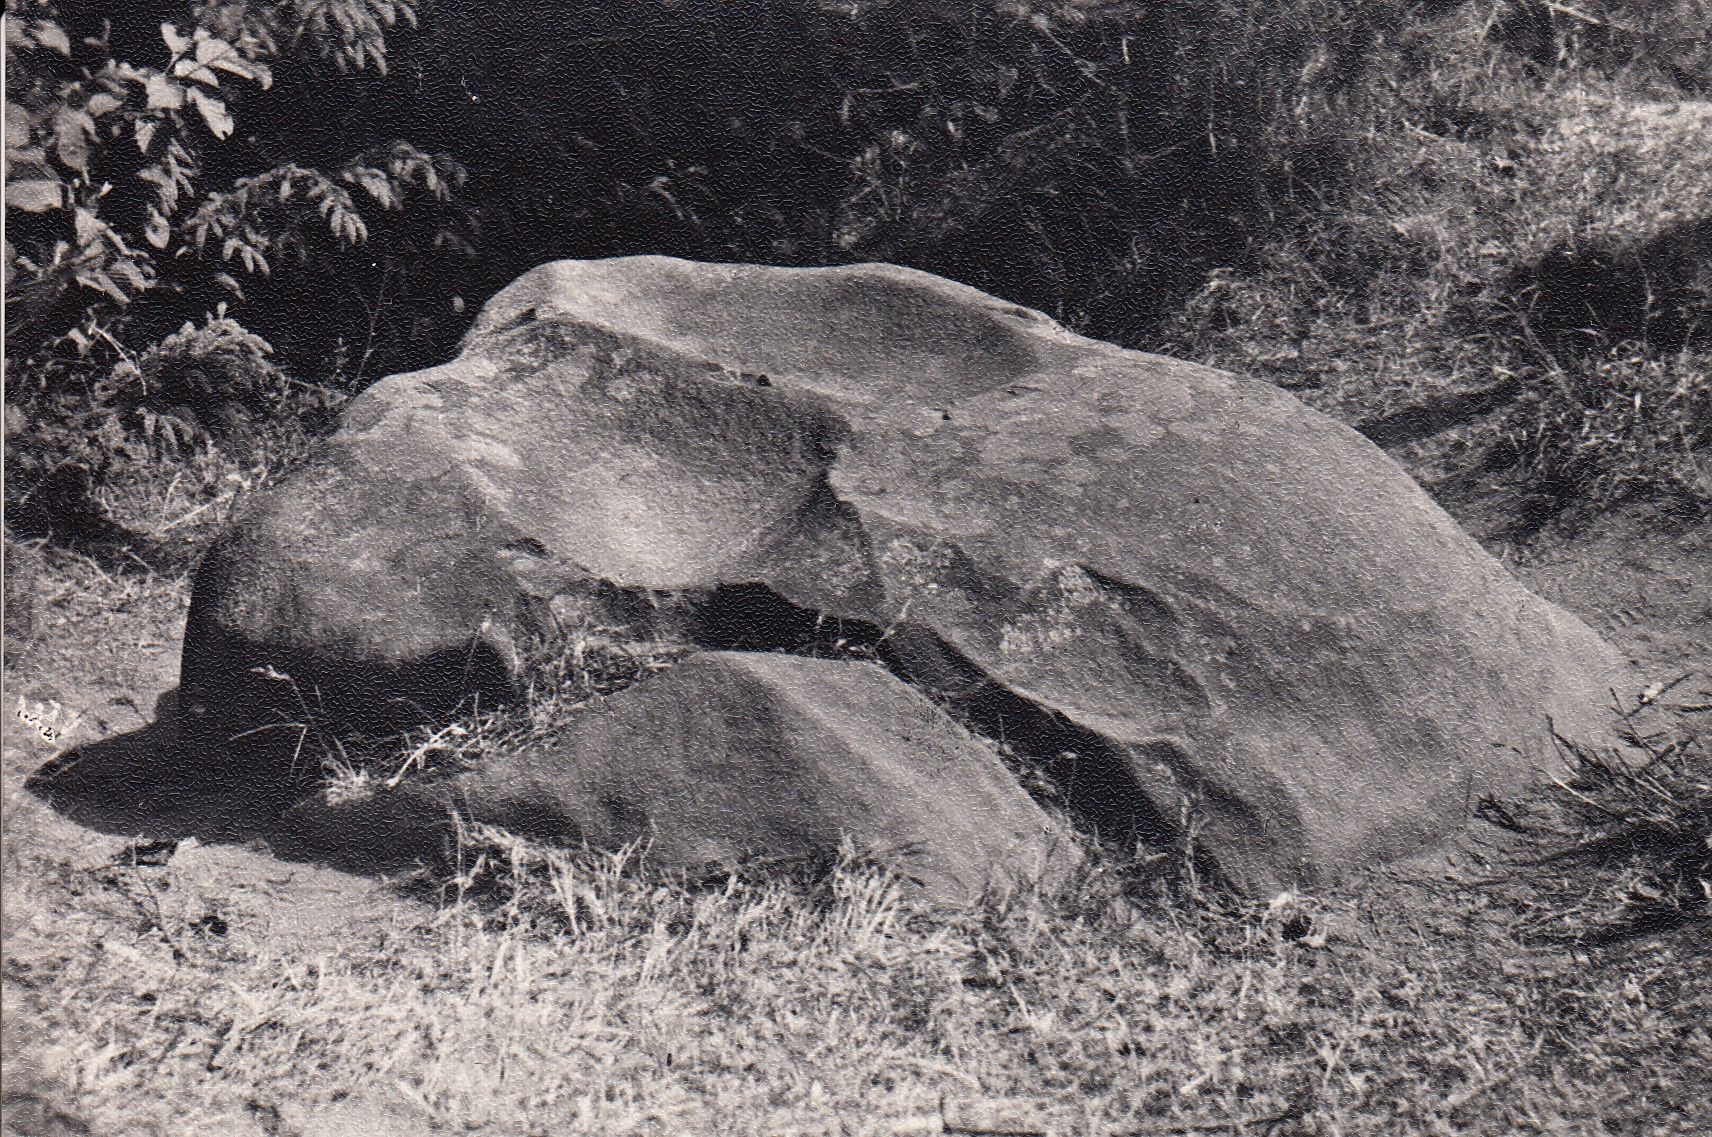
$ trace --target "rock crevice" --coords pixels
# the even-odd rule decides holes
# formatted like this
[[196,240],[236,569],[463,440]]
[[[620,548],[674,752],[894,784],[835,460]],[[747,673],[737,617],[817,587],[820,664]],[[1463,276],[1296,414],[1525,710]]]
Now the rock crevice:
[[[687,596],[679,631],[708,649],[792,650],[840,620],[881,660],[945,703],[1037,739],[1030,752],[1103,833],[1152,838],[1193,811],[1206,852],[1228,877],[1254,890],[1311,882],[1412,850],[1457,830],[1480,795],[1513,791],[1557,762],[1551,730],[1604,742],[1608,691],[1624,683],[1621,661],[1580,622],[1521,588],[1375,446],[1278,390],[1206,368],[1097,343],[965,286],[892,266],[784,270],[647,257],[543,265],[486,305],[457,360],[383,381],[352,402],[339,435],[226,535],[199,575],[185,650],[185,703],[201,710],[201,751],[238,764],[261,759],[227,743],[281,710],[254,671],[312,674],[320,686],[377,669],[407,688],[420,661],[485,643],[501,665],[542,604],[571,593],[617,621],[653,592]],[[437,672],[431,692],[393,690],[398,705],[440,706],[459,693]]]

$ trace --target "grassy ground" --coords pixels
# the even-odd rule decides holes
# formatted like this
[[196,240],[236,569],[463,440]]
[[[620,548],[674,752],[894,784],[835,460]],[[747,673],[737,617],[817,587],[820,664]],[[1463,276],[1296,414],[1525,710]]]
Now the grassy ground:
[[[698,892],[622,871],[619,859],[557,855],[490,832],[470,834],[461,877],[381,887],[237,846],[182,844],[176,854],[76,826],[18,788],[53,746],[8,722],[5,988],[10,1132],[183,1133],[919,1133],[944,1131],[1386,1133],[1702,1134],[1712,1127],[1712,995],[1699,978],[1712,947],[1703,859],[1691,860],[1712,792],[1705,749],[1683,749],[1658,767],[1655,806],[1687,827],[1673,846],[1691,856],[1674,878],[1642,840],[1634,857],[1555,861],[1503,888],[1476,887],[1477,864],[1448,884],[1427,873],[1376,876],[1336,900],[1286,896],[1254,905],[1110,866],[1061,895],[1014,898],[959,916],[912,911],[883,869],[851,862],[819,882],[742,881]],[[50,692],[66,706],[122,707],[168,685],[183,578],[105,573],[82,559],[54,554],[40,585],[48,632],[8,676],[8,692]],[[1686,923],[1639,938],[1587,938],[1653,894],[1673,896]],[[1540,834],[1519,848],[1547,851],[1603,834],[1546,800],[1523,812]],[[1580,792],[1631,812],[1634,799],[1590,781]],[[130,724],[113,710],[80,728],[89,739]],[[1578,917],[1565,897],[1600,901]],[[1687,683],[1660,700],[1696,697]]]
[[[1277,227],[1253,266],[1214,272],[1162,341],[1164,348],[1266,377],[1369,433],[1441,495],[1481,496],[1499,484],[1515,499],[1507,506],[1524,529],[1639,497],[1669,500],[1702,518],[1712,506],[1712,353],[1712,235],[1704,204],[1712,198],[1712,109],[1702,80],[1671,79],[1644,50],[1620,66],[1572,40],[1550,65],[1498,46],[1492,25],[1504,6],[1460,5],[1446,15],[1400,28],[1377,80],[1340,109],[1339,131],[1358,159],[1339,198]],[[1674,11],[1608,4],[1614,23],[1664,37],[1705,13],[1685,0]]]

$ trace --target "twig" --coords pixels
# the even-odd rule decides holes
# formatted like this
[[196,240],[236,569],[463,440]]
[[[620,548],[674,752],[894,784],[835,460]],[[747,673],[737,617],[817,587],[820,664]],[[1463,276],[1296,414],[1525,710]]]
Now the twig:
[[[1519,1066],[1506,1072],[1493,1076],[1446,1099],[1444,1109],[1446,1113],[1454,1112],[1484,1094],[1509,1082],[1520,1070]],[[1541,1048],[1542,1042],[1537,1040],[1530,1057],[1537,1055]]]
[[209,509],[232,499],[236,491],[227,491],[216,498],[197,506],[178,518],[158,528],[156,534],[165,533],[185,523]]
[[1259,1127],[1269,1132],[1284,1122],[1303,1116],[1312,1098],[1312,1094],[1305,1094],[1294,1100],[1280,1113],[1260,1116],[1250,1116],[1213,1120],[1167,1121],[1158,1129],[1129,1131],[1112,1135],[1112,1137],[1158,1137],[1164,1133],[1215,1132]]
[[157,893],[144,875],[135,870],[135,866],[121,864],[113,867],[131,869],[130,878],[141,885],[149,900],[147,908],[128,891],[124,894],[148,916],[170,951],[175,963],[185,963],[189,957],[176,938],[166,926],[165,916]]
[[1553,0],[1538,0],[1540,6],[1557,13],[1568,16],[1591,26],[1604,26],[1605,21]]

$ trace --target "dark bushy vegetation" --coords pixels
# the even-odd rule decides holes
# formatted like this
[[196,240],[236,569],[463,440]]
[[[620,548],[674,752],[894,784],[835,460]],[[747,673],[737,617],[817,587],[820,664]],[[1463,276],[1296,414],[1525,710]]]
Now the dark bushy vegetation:
[[[115,535],[92,501],[104,489],[208,456],[211,447],[240,462],[254,459],[280,427],[314,419],[340,386],[367,378],[386,283],[427,268],[433,249],[459,243],[455,191],[463,170],[445,154],[348,130],[305,104],[303,91],[324,91],[343,75],[385,71],[387,33],[415,21],[416,0],[302,0],[278,5],[247,0],[111,5],[30,1],[13,7],[7,22],[7,493],[13,524],[70,538]],[[297,302],[305,281],[319,285],[314,319]],[[257,329],[284,335],[279,352]]]
[[[1050,312],[1079,330],[1134,346],[1171,348],[1269,376],[1397,446],[1465,426],[1422,472],[1476,480],[1512,470],[1542,517],[1569,505],[1657,495],[1698,512],[1710,501],[1700,377],[1706,367],[1710,159],[1703,97],[1709,78],[1706,0],[1482,3],[1205,0],[749,1],[721,5],[405,0],[166,0],[122,6],[30,0],[9,21],[8,403],[39,445],[14,437],[13,504],[68,464],[101,481],[114,448],[171,415],[174,431],[216,442],[210,422],[258,414],[255,370],[222,371],[231,358],[215,333],[194,414],[135,362],[188,320],[259,336],[270,390],[338,392],[445,356],[480,298],[541,259],[648,252],[790,265],[888,259],[943,273]],[[104,442],[67,451],[93,414]]]
[[1212,2],[1159,5],[1122,2],[852,3],[780,0],[735,5],[623,7],[537,2],[512,5],[446,4],[414,49],[427,65],[408,112],[448,123],[486,213],[489,252],[501,281],[539,257],[658,250],[692,257],[806,264],[882,258],[932,269],[1041,308],[1101,335],[1137,334],[1213,267],[1240,257],[1291,199],[1332,178],[1338,115],[1327,110],[1356,90],[1372,51],[1402,8],[1299,0],[1277,5]]

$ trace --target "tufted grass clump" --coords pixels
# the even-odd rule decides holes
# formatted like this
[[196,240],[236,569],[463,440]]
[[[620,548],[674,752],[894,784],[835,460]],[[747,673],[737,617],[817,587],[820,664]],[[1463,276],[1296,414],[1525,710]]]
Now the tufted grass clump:
[[1524,470],[1543,498],[1560,503],[1573,502],[1598,511],[1637,497],[1649,497],[1693,518],[1712,514],[1712,385],[1705,381],[1712,355],[1686,351],[1663,358],[1632,347],[1548,377],[1503,414],[1493,428],[1494,461],[1512,463]]
[[1546,791],[1509,804],[1485,803],[1483,817],[1523,841],[1521,849],[1499,858],[1497,884],[1518,892],[1523,936],[1570,943],[1605,943],[1688,926],[1712,931],[1712,725],[1702,721],[1709,706],[1693,703],[1663,725],[1644,732],[1631,717],[1625,740],[1633,750],[1627,755],[1560,739],[1568,772]]

